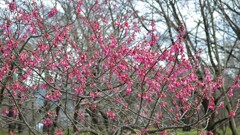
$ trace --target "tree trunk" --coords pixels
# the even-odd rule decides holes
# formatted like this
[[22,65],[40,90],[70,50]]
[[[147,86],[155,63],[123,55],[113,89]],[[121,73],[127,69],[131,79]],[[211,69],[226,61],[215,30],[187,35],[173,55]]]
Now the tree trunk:
[[[80,104],[81,100],[77,100],[76,107],[75,105],[74,112],[74,123],[76,126],[78,117],[78,112],[80,108]],[[77,127],[73,125],[73,129],[74,133],[78,131]]]

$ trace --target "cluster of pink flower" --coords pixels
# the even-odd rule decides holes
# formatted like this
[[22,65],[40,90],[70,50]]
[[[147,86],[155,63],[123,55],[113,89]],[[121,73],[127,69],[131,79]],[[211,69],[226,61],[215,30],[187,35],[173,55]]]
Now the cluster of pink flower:
[[9,8],[12,13],[17,7],[17,6],[15,2],[15,0],[12,0],[11,4],[10,2],[9,4]]
[[89,95],[94,99],[99,96],[101,96],[101,93],[99,92],[90,92],[90,94]]
[[58,98],[60,98],[62,94],[61,94],[60,90],[56,90],[52,92],[47,92],[45,96],[45,99],[49,101],[58,100],[60,99]]
[[47,119],[42,122],[44,124],[42,125],[49,126],[53,124],[53,123],[52,119]]
[[9,112],[9,110],[7,109],[3,109],[2,112],[2,114],[7,115]]
[[56,135],[63,135],[62,129],[58,129],[56,133]]
[[56,117],[58,115],[54,112],[50,111],[46,114],[50,117]]
[[48,14],[49,19],[50,18],[54,16],[58,11],[55,6],[53,9],[52,7],[52,9]]
[[[8,110],[10,109],[3,109],[2,112],[2,114],[7,115],[8,115],[10,111]],[[17,115],[18,113],[17,109],[13,109],[12,111],[13,115]]]
[[116,115],[113,111],[109,111],[108,113],[107,111],[107,117],[113,119],[115,119]]

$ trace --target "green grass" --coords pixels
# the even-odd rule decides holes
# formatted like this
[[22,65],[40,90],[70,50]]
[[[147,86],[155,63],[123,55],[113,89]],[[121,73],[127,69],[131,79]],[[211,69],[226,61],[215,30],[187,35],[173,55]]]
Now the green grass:
[[[16,131],[14,131],[14,135],[32,135],[32,134],[28,132],[20,133],[20,134]],[[69,130],[69,132],[66,130],[64,130],[63,133],[63,135],[72,135],[73,134],[73,130]],[[0,135],[9,135],[9,132],[6,130],[0,130]],[[82,134],[77,134],[80,135],[90,135],[90,133],[80,133]]]
[[[176,130],[169,130],[167,131],[167,135],[199,135],[201,131],[201,130],[192,129],[191,131],[185,132],[184,132],[180,129]],[[63,135],[72,135],[73,133],[73,129],[70,128],[68,132],[68,130],[64,130],[63,133]],[[9,135],[8,131],[6,130],[0,130],[0,135]],[[17,130],[16,132],[15,130],[14,135],[30,135],[29,132],[21,133],[22,134],[17,133]],[[229,127],[228,129],[227,127],[225,135],[232,135],[232,133]],[[224,135],[223,134],[222,130],[218,130],[218,132],[220,135]],[[78,134],[81,135],[90,135],[90,133],[80,133],[82,134]],[[238,133],[240,133],[240,127],[238,127]],[[154,135],[158,135],[161,133],[157,133],[155,134],[151,134]],[[134,135],[133,133],[132,135]]]
[[[168,134],[173,135],[199,135],[201,132],[201,130],[199,130],[193,129],[193,130],[186,132],[187,131],[183,132],[182,130],[172,131],[168,131]],[[226,131],[225,135],[232,135],[231,129],[229,128],[227,128]],[[223,131],[221,130],[216,131],[221,135],[223,135]],[[240,132],[240,128],[239,126],[237,130],[238,132],[239,134]]]
[[184,132],[180,130],[176,131],[178,132],[172,132],[172,135],[198,135],[202,132],[197,130],[193,130],[186,132]]
[[[73,132],[73,128],[70,128],[68,131],[67,129],[63,131],[63,135],[71,135],[75,132]],[[90,135],[90,133],[86,132],[82,133],[76,135]]]

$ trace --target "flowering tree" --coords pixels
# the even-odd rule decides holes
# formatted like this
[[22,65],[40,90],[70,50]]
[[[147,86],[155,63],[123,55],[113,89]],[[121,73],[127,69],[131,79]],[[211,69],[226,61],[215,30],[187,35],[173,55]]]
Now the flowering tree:
[[[215,133],[218,128],[229,124],[233,134],[238,134],[236,128],[236,122],[240,123],[232,114],[238,114],[239,102],[239,94],[234,94],[239,88],[239,53],[239,18],[239,12],[238,8],[240,3],[234,0],[218,1],[211,0],[183,1],[174,0],[170,1],[164,1],[154,0],[150,1],[146,0],[141,0],[142,5],[145,5],[145,13],[137,12],[137,8],[132,5],[132,9],[136,12],[141,20],[141,24],[147,26],[146,24],[154,20],[157,25],[161,28],[165,36],[162,36],[162,43],[168,41],[174,43],[174,33],[178,32],[177,26],[184,25],[186,33],[184,42],[188,57],[191,60],[195,59],[194,55],[199,50],[203,50],[198,59],[199,64],[198,75],[199,79],[203,79],[205,75],[205,67],[209,67],[209,72],[214,79],[222,77],[223,85],[217,91],[213,91],[212,98],[214,106],[220,104],[224,103],[225,108],[220,111],[213,108],[213,112],[209,113],[209,121],[206,125],[206,130]],[[208,105],[212,106],[208,98],[204,98],[202,102],[203,110],[206,114],[209,108]],[[190,128],[185,128],[182,130],[190,130]],[[186,119],[186,122],[190,122],[190,119]],[[144,27],[147,31],[147,27]]]
[[[0,88],[1,92],[0,101],[2,113],[0,118],[5,120],[1,128],[6,129],[11,133],[16,129],[20,132],[28,130],[34,134],[42,134],[35,126],[41,122],[44,126],[44,132],[60,135],[66,129],[73,128],[74,133],[89,132],[93,134],[101,133],[106,134],[127,134],[134,133],[143,134],[159,132],[166,134],[167,130],[187,127],[202,128],[209,123],[210,115],[224,107],[224,103],[228,105],[232,94],[229,92],[228,97],[223,90],[223,78],[221,74],[213,76],[209,67],[202,68],[202,63],[199,63],[200,51],[193,52],[190,59],[186,47],[186,34],[185,26],[181,24],[177,25],[177,33],[172,35],[172,42],[160,45],[160,37],[157,26],[154,20],[145,25],[133,7],[133,3],[126,0],[112,1],[96,1],[72,0],[68,2],[59,0],[54,3],[15,1],[6,1],[0,24],[1,34],[0,51],[1,49]],[[220,103],[215,104],[215,93],[221,93],[226,100]],[[236,104],[236,109],[229,107],[229,119],[234,122],[235,113],[238,108]],[[239,88],[239,75],[231,87],[233,89]],[[142,29],[148,29],[144,33]]]

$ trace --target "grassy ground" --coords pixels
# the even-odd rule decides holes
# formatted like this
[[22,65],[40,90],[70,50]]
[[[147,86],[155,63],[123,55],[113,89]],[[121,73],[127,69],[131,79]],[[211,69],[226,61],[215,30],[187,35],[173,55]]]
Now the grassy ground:
[[[176,130],[178,131],[167,132],[171,135],[199,135],[201,131],[197,130],[192,130],[188,132],[184,132],[180,130]],[[228,129],[227,127],[225,135],[232,135],[232,133],[229,127]],[[216,131],[220,134],[218,135],[223,135],[223,131],[221,130]],[[240,126],[238,129],[238,133],[240,133]]]
[[[172,130],[167,132],[167,135],[199,135],[201,131],[200,130],[196,130],[194,129],[188,132],[184,132],[181,130],[174,130],[176,131]],[[64,130],[63,133],[63,135],[71,135],[73,134],[73,130]],[[0,130],[0,135],[9,135],[8,131],[2,130]],[[14,135],[32,135],[28,132],[22,133],[20,134],[16,132],[14,132]],[[225,134],[226,135],[232,135],[231,131],[228,127]],[[223,135],[223,132],[220,130],[218,130],[218,133],[221,133],[218,135]],[[82,133],[79,135],[90,135],[90,133]],[[155,134],[151,134],[154,135],[161,135],[161,133],[157,133]],[[239,126],[238,131],[240,134],[240,128]],[[133,133],[132,135],[134,135]]]

